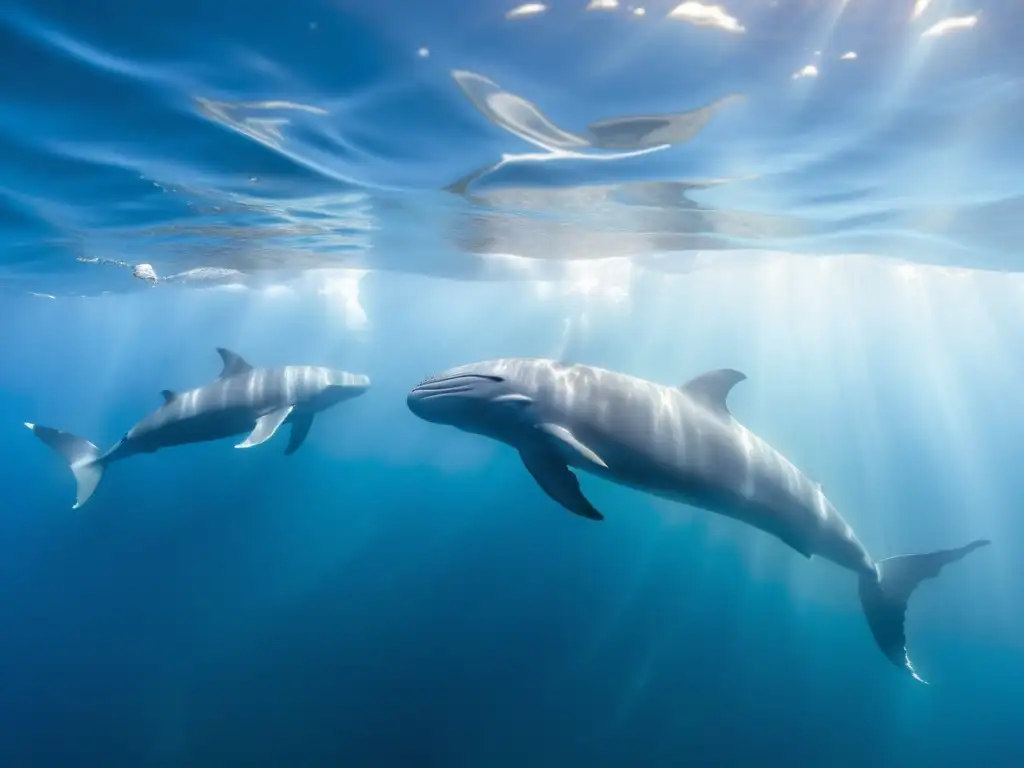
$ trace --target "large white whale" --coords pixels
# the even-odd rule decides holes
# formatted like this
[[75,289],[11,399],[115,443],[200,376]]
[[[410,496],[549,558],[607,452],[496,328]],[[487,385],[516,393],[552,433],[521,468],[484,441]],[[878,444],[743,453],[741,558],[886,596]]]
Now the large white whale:
[[257,369],[231,350],[216,348],[223,361],[222,373],[214,381],[186,392],[162,391],[163,405],[146,416],[128,431],[120,441],[104,453],[87,440],[64,431],[26,422],[35,435],[67,461],[77,481],[77,496],[74,508],[81,507],[93,494],[109,464],[139,453],[149,453],[172,446],[213,440],[250,433],[236,448],[247,448],[267,441],[285,421],[292,425],[286,455],[294,453],[306,438],[316,414],[340,402],[361,395],[371,385],[368,376],[312,366],[286,366]]
[[730,368],[707,372],[676,388],[597,368],[542,359],[509,358],[463,365],[426,380],[408,393],[408,408],[422,419],[490,437],[517,449],[529,473],[550,497],[571,512],[596,521],[604,517],[584,496],[570,466],[630,487],[734,518],[774,535],[807,558],[818,555],[856,573],[861,603],[873,636],[887,659],[923,683],[907,655],[904,626],[905,612],[910,595],[922,580],[936,576],[942,568],[990,542],[978,539],[960,548],[874,560],[823,492],[780,453],[739,423],[727,409],[727,393],[746,376]]

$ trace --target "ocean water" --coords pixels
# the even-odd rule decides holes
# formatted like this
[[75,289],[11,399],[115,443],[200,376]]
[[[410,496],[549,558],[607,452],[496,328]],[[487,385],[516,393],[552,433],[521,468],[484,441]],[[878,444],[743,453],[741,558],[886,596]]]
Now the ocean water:
[[[1024,58],[1018,42],[1023,10],[1001,0],[724,0],[720,3],[549,1],[544,8],[437,0],[131,3],[10,0],[0,8],[0,493],[0,765],[7,766],[510,766],[1010,766],[1024,764],[1019,697],[1024,687],[1024,445]],[[915,592],[906,620],[910,655],[930,685],[920,685],[888,663],[872,642],[851,574],[737,522],[581,475],[582,490],[607,519],[598,524],[569,514],[541,492],[510,447],[413,417],[404,396],[426,376],[457,364],[502,356],[542,356],[606,367],[673,386],[715,367],[747,374],[729,398],[733,414],[821,484],[875,558],[993,540]],[[29,421],[72,431],[107,449],[170,390],[194,388],[219,374],[218,346],[233,349],[254,365],[319,364],[371,376],[370,392],[318,416],[303,448],[285,457],[283,435],[245,451],[224,440],[141,455],[111,467],[93,499],[77,510],[70,471],[21,425]]]

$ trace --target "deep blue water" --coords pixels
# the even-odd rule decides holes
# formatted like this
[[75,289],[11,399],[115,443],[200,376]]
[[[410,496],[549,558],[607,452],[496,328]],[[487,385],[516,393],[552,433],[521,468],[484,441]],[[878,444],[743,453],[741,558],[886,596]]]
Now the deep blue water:
[[[1022,11],[1008,2],[932,0],[915,18],[913,2],[725,1],[734,31],[667,18],[675,2],[588,12],[585,0],[555,2],[539,15],[505,18],[514,4],[438,2],[102,3],[10,2],[0,8],[0,161],[0,536],[0,766],[556,766],[576,765],[1006,766],[1022,764],[1019,700],[1024,684],[1023,494],[1024,286],[1018,245],[1024,232],[1024,58],[1018,45]],[[885,661],[869,636],[851,574],[738,523],[582,476],[583,491],[608,518],[598,525],[566,513],[537,488],[511,448],[415,419],[404,396],[423,376],[466,361],[531,354],[604,366],[671,385],[720,366],[748,374],[729,399],[733,413],[821,484],[875,558],[990,538],[994,543],[920,587],[907,614],[910,653],[931,686],[916,684]],[[371,391],[318,417],[306,445],[287,458],[282,437],[241,452],[226,440],[135,457],[110,469],[92,501],[75,511],[71,473],[21,425],[27,421],[68,429],[106,448],[160,401],[160,390],[192,388],[218,375],[220,345],[258,365],[316,364],[369,374]],[[923,34],[945,18],[976,15],[976,22],[942,35]]]

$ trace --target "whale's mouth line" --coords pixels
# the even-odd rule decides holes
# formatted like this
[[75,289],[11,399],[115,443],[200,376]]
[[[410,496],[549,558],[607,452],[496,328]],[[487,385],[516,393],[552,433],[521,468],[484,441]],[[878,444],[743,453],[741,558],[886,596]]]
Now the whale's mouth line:
[[472,387],[467,385],[454,385],[454,386],[438,388],[417,388],[412,391],[417,395],[419,400],[424,400],[472,391]]
[[500,382],[504,380],[499,377],[480,374],[457,374],[449,376],[427,379],[415,387],[410,391],[425,398],[434,393],[444,393],[451,394],[470,391],[474,382],[479,381]]

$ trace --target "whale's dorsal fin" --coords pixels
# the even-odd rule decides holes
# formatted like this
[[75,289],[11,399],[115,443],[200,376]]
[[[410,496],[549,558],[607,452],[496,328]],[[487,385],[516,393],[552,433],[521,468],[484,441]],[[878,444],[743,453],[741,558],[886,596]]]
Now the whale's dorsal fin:
[[179,395],[175,392],[171,390],[165,389],[160,392],[161,397],[164,399],[164,404],[166,405],[174,401]]
[[254,368],[239,355],[223,347],[218,347],[217,352],[221,356],[223,363],[223,368],[218,378],[222,378],[250,371]]
[[742,372],[732,369],[719,369],[704,373],[690,380],[678,388],[700,402],[706,407],[722,415],[731,415],[727,406],[727,398],[729,393],[734,386],[747,378]]

